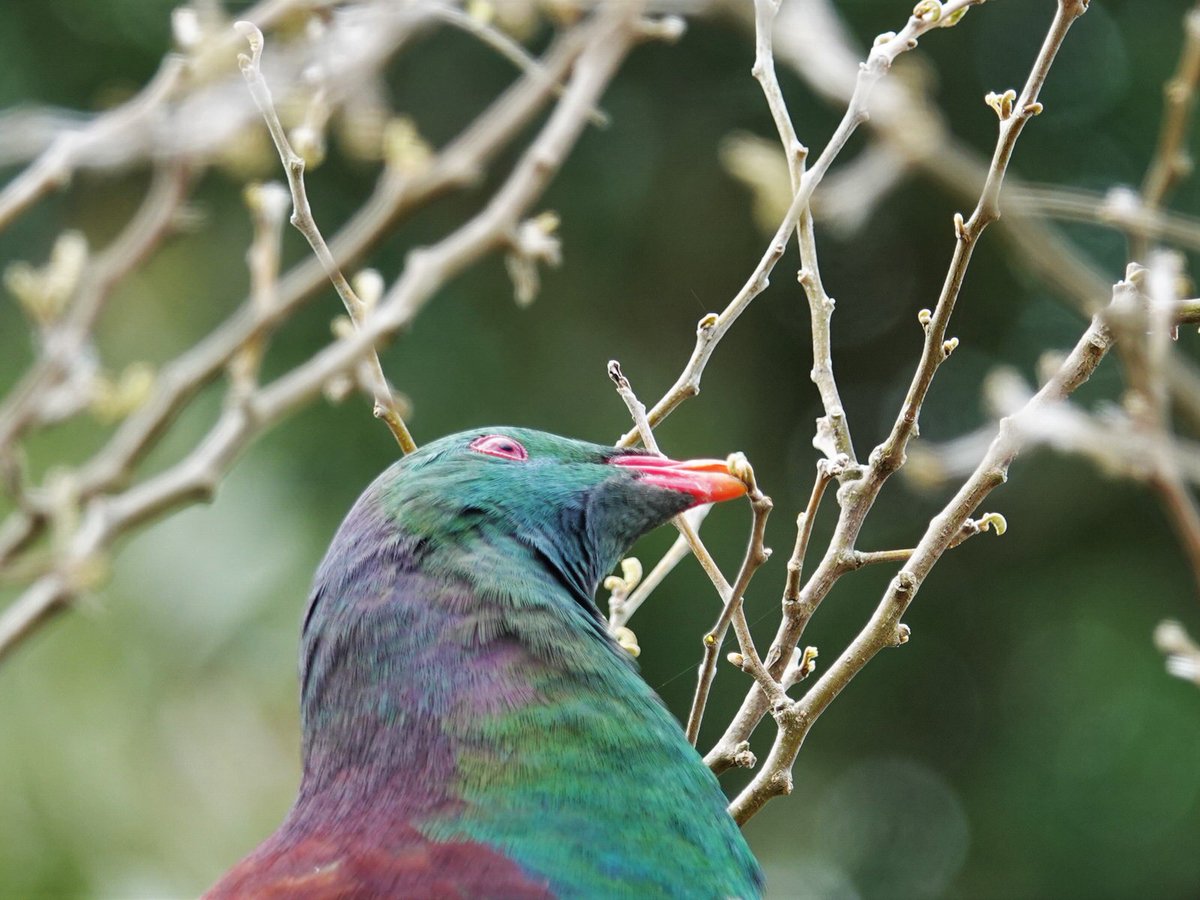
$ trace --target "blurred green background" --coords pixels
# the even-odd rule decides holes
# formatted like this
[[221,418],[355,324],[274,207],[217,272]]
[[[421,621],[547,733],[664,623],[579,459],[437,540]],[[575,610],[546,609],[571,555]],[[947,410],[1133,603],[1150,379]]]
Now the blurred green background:
[[[795,794],[772,803],[747,829],[777,898],[1200,896],[1200,691],[1166,675],[1149,635],[1162,617],[1200,624],[1193,582],[1162,513],[1144,488],[1106,478],[1086,462],[1041,452],[1022,457],[984,507],[1005,513],[1010,533],[968,541],[938,564],[908,616],[912,642],[873,661],[813,729],[797,765]],[[180,513],[121,545],[109,586],[31,641],[0,670],[0,896],[194,896],[278,824],[297,784],[296,639],[308,581],[335,527],[361,488],[396,455],[392,440],[357,396],[336,407],[321,402],[277,428],[242,458],[211,505]],[[752,37],[726,19],[696,19],[680,44],[637,49],[603,99],[612,126],[588,131],[541,205],[561,213],[565,258],[530,309],[517,309],[500,260],[491,258],[445,288],[383,357],[385,371],[416,405],[410,424],[418,441],[485,423],[521,424],[611,442],[629,423],[604,371],[615,356],[646,401],[671,384],[691,350],[695,320],[729,301],[765,248],[745,191],[720,168],[717,146],[733,130],[774,134],[757,85],[751,78]],[[817,394],[809,381],[809,336],[793,245],[770,287],[724,340],[706,372],[703,391],[659,430],[664,450],[678,456],[746,451],[777,508],[767,536],[777,555],[757,576],[746,603],[763,642],[773,633],[794,518],[811,486]],[[1175,65],[1186,2],[1096,0],[1070,36],[1043,96],[1048,111],[1024,133],[1012,169],[1027,179],[1097,189],[1140,182],[1157,134],[1163,82]],[[861,457],[886,433],[920,349],[916,310],[933,304],[952,248],[951,213],[967,205],[918,178],[907,181],[851,239],[818,232],[826,288],[839,300],[834,324],[836,369]],[[0,38],[0,107],[34,103],[95,110],[145,84],[170,42],[169,0],[5,0]],[[167,360],[230,313],[246,292],[243,257],[250,233],[237,179],[215,170],[194,197],[205,224],[171,243],[121,288],[98,332],[108,363]],[[962,342],[935,384],[921,420],[924,439],[944,440],[981,426],[980,383],[998,364],[1015,365],[1030,379],[1039,353],[1071,344],[1084,324],[1006,255],[992,233],[978,249],[952,329]],[[956,30],[929,35],[920,50],[958,136],[989,153],[996,125],[981,96],[1021,82],[1055,4],[1050,0],[1005,0],[973,11]],[[514,76],[510,65],[462,33],[429,34],[388,65],[391,100],[437,147],[449,140]],[[695,564],[684,563],[635,620],[644,675],[679,715],[687,711],[702,634],[715,612],[715,596]],[[0,260],[44,260],[58,231],[78,227],[98,246],[126,219],[148,180],[137,170],[79,177],[0,236]],[[891,574],[880,566],[843,579],[805,635],[830,661],[867,618]],[[894,478],[864,531],[863,548],[911,546],[954,486],[922,492]],[[393,278],[408,247],[440,237],[478,207],[494,183],[441,201],[389,236],[368,262]],[[338,155],[308,178],[317,220],[330,234],[368,195],[377,170]],[[325,343],[338,300],[327,290],[278,335],[267,368],[279,373]],[[84,457],[106,432],[86,418],[43,435],[28,446],[35,473]],[[820,148],[839,116],[784,72],[784,88],[802,141]],[[31,358],[27,325],[8,297],[0,305],[0,386],[10,386]],[[904,23],[907,0],[848,0],[837,4],[861,42]],[[729,572],[740,560],[749,511],[737,506],[715,510],[704,533]],[[219,391],[202,395],[150,466],[163,466],[193,443],[220,409]],[[1125,264],[1121,239],[1083,226],[1068,232],[1115,281]],[[745,677],[722,670],[701,744],[711,743],[743,694]],[[1092,406],[1118,396],[1120,372],[1109,359],[1082,396]],[[1176,208],[1200,212],[1200,178],[1178,191]],[[665,528],[636,551],[648,563],[672,540]],[[834,518],[827,503],[813,539],[818,553]],[[298,234],[287,235],[289,260],[306,253]],[[1185,332],[1177,349],[1195,357],[1198,338]]]

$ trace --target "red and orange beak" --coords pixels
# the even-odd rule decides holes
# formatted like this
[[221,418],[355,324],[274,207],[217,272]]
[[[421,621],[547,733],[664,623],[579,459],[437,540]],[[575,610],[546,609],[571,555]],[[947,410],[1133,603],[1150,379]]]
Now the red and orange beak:
[[633,469],[641,474],[641,481],[661,487],[682,492],[693,496],[695,505],[734,499],[746,493],[746,486],[741,480],[732,475],[725,460],[705,459],[677,461],[662,456],[648,455],[626,455],[613,457],[608,461],[612,465]]

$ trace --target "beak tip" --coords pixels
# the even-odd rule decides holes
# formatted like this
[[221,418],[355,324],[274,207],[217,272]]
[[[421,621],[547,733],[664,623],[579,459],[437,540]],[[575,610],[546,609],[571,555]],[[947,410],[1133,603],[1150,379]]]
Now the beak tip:
[[613,457],[609,463],[640,472],[640,481],[691,495],[694,500],[692,506],[734,499],[747,493],[747,487],[743,481],[732,474],[725,460],[705,459],[677,461],[661,456],[639,455]]

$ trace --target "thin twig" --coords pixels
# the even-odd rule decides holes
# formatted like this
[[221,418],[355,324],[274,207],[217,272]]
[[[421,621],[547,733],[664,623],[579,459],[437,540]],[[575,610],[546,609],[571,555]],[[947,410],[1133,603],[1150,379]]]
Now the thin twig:
[[855,551],[853,557],[854,567],[859,568],[869,565],[898,562],[902,563],[908,560],[914,552],[914,548],[881,551]]
[[[1148,304],[1128,303],[1124,306],[1142,313],[1124,317],[1128,325],[1119,335],[1119,354],[1133,394],[1140,401],[1133,404],[1132,416],[1153,439],[1153,462],[1148,483],[1157,492],[1188,557],[1196,585],[1200,591],[1200,509],[1174,460],[1170,394],[1166,365],[1173,355],[1172,340],[1176,326],[1172,312],[1178,301],[1184,265],[1180,255],[1163,251],[1150,254],[1147,240],[1135,236],[1130,240],[1131,270],[1139,260],[1149,266],[1149,271],[1136,267],[1140,279],[1129,276],[1130,295],[1146,282]],[[1166,101],[1158,145],[1141,189],[1142,206],[1157,212],[1176,183],[1193,168],[1186,146],[1197,88],[1200,83],[1200,2],[1184,18],[1185,37],[1178,68],[1164,90]]]
[[[278,278],[288,191],[276,182],[256,184],[246,188],[245,197],[254,225],[254,235],[246,256],[251,281],[250,302],[257,313],[265,319],[278,302]],[[229,363],[231,390],[237,402],[251,394],[258,384],[259,371],[266,347],[267,335],[261,334],[241,348]]]
[[797,536],[793,551],[787,565],[787,577],[782,601],[785,605],[798,599],[802,579],[804,560],[806,556],[816,515],[826,489],[835,476],[835,472],[824,459],[817,463],[817,472],[806,509],[797,517]]
[[[551,91],[554,97],[561,97],[564,87],[561,81],[543,69],[539,62],[526,51],[522,45],[497,28],[492,27],[484,20],[454,7],[439,4],[434,6],[434,16],[472,35],[507,59],[519,70],[535,79],[540,79]],[[610,123],[608,115],[600,109],[593,109],[589,114],[590,123],[598,127],[607,127]]]
[[[800,602],[803,567],[816,515],[827,487],[839,474],[838,466],[823,458],[818,460],[816,476],[806,509],[797,517],[797,536],[792,554],[787,564],[787,574],[781,604],[784,620],[806,620],[815,607],[810,607],[806,613]],[[745,763],[748,759],[740,753],[773,701],[757,681],[751,688],[738,711],[721,737],[705,756],[705,763],[718,774],[731,766]],[[765,660],[769,676],[786,685],[784,646],[777,638],[772,645]]]
[[[666,552],[649,572],[645,574],[632,591],[615,606],[610,609],[609,626],[610,631],[626,625],[640,607],[678,564],[691,553],[691,546],[687,538],[681,533]],[[705,504],[687,511],[681,515],[697,535],[700,525],[711,509],[712,504]]]
[[644,447],[652,453],[661,454],[651,427],[648,421],[646,407],[635,394],[628,379],[624,374],[618,360],[610,360],[607,366],[607,371],[620,397],[625,404],[634,422],[634,426]]
[[62,134],[27,168],[0,191],[0,231],[6,227],[47,193],[69,182],[76,168],[94,143],[118,138],[122,132],[141,127],[147,119],[159,113],[162,106],[179,87],[186,72],[185,59],[170,53],[164,59],[156,75],[136,97],[106,114],[95,119],[84,128]]
[[[794,198],[760,260],[743,286],[720,314],[710,313],[699,320],[695,347],[685,367],[673,385],[648,412],[648,423],[654,428],[683,402],[699,393],[701,376],[718,343],[748,306],[769,284],[769,276],[784,252],[786,244],[808,204],[814,191],[857,127],[868,119],[868,105],[873,88],[887,74],[898,55],[916,47],[919,38],[932,29],[946,27],[956,21],[959,13],[985,0],[952,0],[939,7],[940,15],[913,15],[899,33],[882,36],[872,48],[866,61],[859,70],[855,88],[845,113],[834,133],[813,166],[806,170]],[[618,446],[630,446],[638,439],[637,430],[633,428],[620,439]]]
[[1152,209],[1146,206],[1139,195],[1127,189],[1115,189],[1104,195],[1079,189],[1024,184],[1019,187],[1010,186],[1008,198],[1012,206],[1025,211],[1069,221],[1088,223],[1120,229],[1133,239],[1145,241],[1162,241],[1190,250],[1200,250],[1200,219],[1178,213]]
[[[946,123],[921,79],[890,79],[881,84],[866,127],[908,166],[949,191],[976,202],[980,186],[987,177],[988,166]],[[793,0],[782,10],[774,48],[776,55],[798,71],[816,92],[840,104],[848,104],[856,87],[860,53],[851,43],[847,30],[840,27],[832,0]],[[1009,203],[1003,217],[994,224],[1015,253],[1010,254],[1089,317],[1106,304],[1112,280],[1103,274],[1066,239],[1036,216],[1023,212],[1017,203]]]
[[[703,639],[704,657],[700,668],[699,679],[686,729],[689,740],[694,746],[716,669],[716,660],[725,634],[732,621],[742,651],[743,669],[762,682],[764,692],[777,700],[783,696],[783,688],[769,676],[757,653],[743,609],[742,598],[751,578],[771,554],[764,545],[765,523],[772,506],[770,499],[758,489],[752,468],[739,454],[737,473],[746,482],[754,518],[747,553],[734,585],[729,584],[700,538],[692,521],[682,514],[672,519],[685,545],[689,547],[716,588],[724,606],[716,625]],[[618,361],[613,360],[608,363],[608,373],[632,417],[643,445],[652,452],[659,452],[644,406],[635,394]]]
[[[796,225],[801,261],[799,281],[806,293],[810,309],[813,355],[812,381],[817,386],[825,414],[818,422],[817,446],[830,458],[840,454],[856,462],[849,426],[833,372],[831,341],[831,320],[835,302],[826,293],[820,274],[811,206],[803,210]],[[778,82],[773,56],[773,31],[781,0],[755,0],[756,53],[752,74],[760,83],[783,147],[788,166],[793,195],[801,189],[808,151],[798,140]]]
[[[1184,43],[1176,72],[1164,87],[1165,107],[1157,147],[1143,182],[1141,192],[1145,206],[1151,210],[1159,209],[1177,182],[1192,169],[1192,162],[1186,148],[1197,88],[1200,83],[1200,3],[1184,14]],[[1144,259],[1145,249],[1144,243],[1132,254],[1135,259]]]
[[[261,72],[260,64],[264,41],[262,33],[252,22],[240,21],[233,26],[248,40],[251,53],[238,55],[238,62],[251,94],[263,117],[284,166],[293,201],[291,223],[306,239],[338,293],[355,327],[361,329],[370,311],[345,278],[316,224],[307,195],[304,181],[305,161],[292,147],[276,111],[269,88]],[[416,445],[401,415],[393,392],[387,382],[376,349],[366,355],[369,388],[374,398],[374,415],[384,421],[404,454],[414,452]]]
[[[680,533],[681,539],[695,557],[710,580],[716,588],[722,603],[726,603],[730,595],[731,587],[700,537],[697,528],[702,519],[692,520],[683,513],[672,519],[672,523]],[[617,390],[618,394],[626,405],[643,446],[652,453],[661,454],[647,418],[646,409],[633,390],[618,361],[613,360],[608,363],[607,371]]]
[[884,480],[903,463],[905,447],[916,429],[921,407],[937,369],[949,355],[946,333],[975,246],[987,225],[999,218],[999,194],[1016,142],[1029,119],[1042,112],[1038,97],[1059,48],[1073,22],[1087,9],[1086,0],[1059,0],[1054,19],[1023,88],[1018,96],[997,98],[996,108],[1000,119],[999,135],[988,172],[975,210],[965,222],[960,214],[955,217],[956,244],[953,258],[937,303],[928,324],[921,359],[899,414],[888,437],[873,453],[868,479],[875,482]]
[[229,404],[203,441],[180,462],[120,494],[90,500],[77,529],[72,532],[55,570],[34,582],[0,616],[0,660],[93,583],[99,562],[115,540],[148,521],[183,504],[211,497],[224,473],[253,438],[318,395],[330,379],[352,372],[373,346],[410,322],[433,292],[488,251],[503,246],[506,236],[530,204],[540,195],[587,123],[588,113],[634,43],[645,35],[636,25],[637,5],[625,4],[607,9],[580,27],[581,49],[567,91],[487,207],[438,243],[411,253],[403,274],[364,326],[237,404]]
[[[891,583],[870,621],[806,694],[776,718],[780,725],[776,740],[766,761],[749,785],[731,803],[730,812],[740,824],[752,817],[771,797],[785,792],[790,783],[790,769],[812,724],[847,685],[880,650],[908,641],[909,631],[900,621],[934,564],[962,531],[963,525],[989,492],[1005,481],[1008,469],[1022,447],[1018,429],[1005,419],[983,460],[945,508],[933,519],[911,557]],[[1097,316],[1059,369],[1014,419],[1038,416],[1043,405],[1061,401],[1086,381],[1112,344],[1112,335]]]
[[[1053,21],[1021,94],[995,98],[1001,124],[992,162],[975,210],[968,222],[956,215],[956,248],[938,303],[927,324],[922,356],[900,413],[888,438],[873,453],[865,475],[845,482],[838,493],[841,510],[827,551],[794,603],[789,604],[767,657],[771,675],[779,679],[815,610],[841,575],[854,568],[853,548],[866,517],[887,478],[903,463],[905,447],[915,430],[920,407],[937,368],[953,348],[944,335],[975,244],[986,225],[999,215],[998,194],[1013,148],[1026,120],[1041,110],[1036,98],[1068,28],[1087,7],[1081,0],[1060,0]],[[780,751],[781,741],[798,751],[799,745],[790,743],[798,729],[806,732],[809,725],[797,719],[794,712],[773,712],[779,727],[771,757],[771,770],[760,772],[753,782],[754,803],[741,805],[739,815],[750,816],[771,796],[785,792],[791,785],[790,768],[795,756]],[[770,706],[756,685],[708,759],[716,771],[731,764],[727,750],[744,742]]]
[[1118,285],[1106,321],[1116,334],[1118,354],[1129,386],[1129,417],[1146,446],[1142,466],[1146,472],[1146,481],[1158,495],[1188,557],[1195,582],[1200,591],[1200,510],[1188,489],[1181,468],[1176,459],[1175,440],[1171,430],[1171,413],[1166,364],[1172,353],[1172,334],[1177,325],[1173,314],[1179,306],[1177,292],[1182,276],[1182,259],[1172,253],[1157,250],[1151,258],[1150,270],[1135,262],[1129,263],[1126,279]]
[[742,668],[751,673],[773,702],[781,702],[785,697],[783,689],[769,674],[757,654],[745,620],[743,606],[745,592],[754,574],[769,559],[770,551],[764,545],[766,521],[772,508],[772,501],[758,489],[752,470],[747,464],[742,473],[747,485],[753,516],[750,539],[744,559],[735,582],[716,622],[703,639],[704,653],[699,672],[697,685],[685,730],[690,743],[696,744],[726,631],[732,622],[736,622],[740,646],[743,657]]
[[[151,255],[174,228],[177,214],[192,185],[191,172],[183,166],[168,166],[156,170],[150,186],[139,208],[113,241],[87,263],[63,317],[48,328],[34,364],[0,402],[0,448],[9,447],[45,414],[46,394],[62,383],[86,355],[94,327],[119,283]],[[77,409],[86,408],[88,398],[79,396]]]
[[[993,529],[998,536],[1004,534],[1008,526],[1003,516],[996,513],[987,513],[977,519],[968,519],[964,521],[957,535],[952,538],[947,545],[947,549],[955,548],[970,538]],[[900,563],[906,562],[917,552],[916,548],[903,548],[894,550],[874,551],[853,551],[852,556],[852,565],[856,568],[877,564]]]
[[[265,319],[249,297],[234,315],[205,338],[162,369],[150,398],[123,423],[105,446],[87,462],[79,476],[80,496],[86,498],[125,484],[138,463],[158,441],[179,412],[205,385],[221,374],[240,349],[278,325],[328,281],[321,264],[314,256],[306,258],[278,281],[276,304]],[[362,254],[387,231],[390,224],[447,191],[473,183],[490,160],[520,132],[550,95],[543,81],[524,78],[500,95],[458,138],[442,150],[426,168],[415,174],[387,168],[374,193],[329,244],[335,258],[343,263]],[[547,50],[542,66],[551,75],[566,72],[585,45],[586,29],[574,28],[566,33]],[[5,557],[4,548],[13,545],[1,537],[25,532],[26,523],[16,522],[0,527],[0,563]]]

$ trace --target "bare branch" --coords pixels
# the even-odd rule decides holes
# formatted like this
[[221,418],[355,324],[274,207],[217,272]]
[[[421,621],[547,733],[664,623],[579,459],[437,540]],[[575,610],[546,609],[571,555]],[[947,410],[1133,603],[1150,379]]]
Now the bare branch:
[[[251,305],[260,316],[267,317],[278,302],[278,280],[284,223],[289,194],[280,184],[272,183],[250,185],[244,193],[254,224],[254,236],[247,254],[247,261],[251,283]],[[229,369],[232,392],[239,401],[251,394],[258,384],[258,374],[266,346],[266,335],[259,335],[244,346],[230,361]]]
[[[787,575],[781,603],[784,621],[806,621],[815,609],[812,605],[805,607],[800,604],[800,591],[804,563],[816,515],[827,487],[840,473],[837,464],[821,458],[817,464],[817,473],[806,509],[797,517],[797,536],[792,555],[787,564]],[[768,693],[757,682],[751,689],[723,735],[705,756],[705,763],[718,774],[739,763],[740,748],[745,745],[772,703]],[[769,675],[787,685],[785,645],[777,638],[773,643],[765,661]]]
[[[238,62],[255,102],[263,116],[285,169],[293,201],[292,225],[303,234],[341,298],[355,327],[361,329],[370,310],[357,295],[340,270],[313,217],[304,182],[305,161],[293,149],[276,112],[269,88],[261,72],[260,62],[264,41],[262,32],[250,22],[238,21],[234,27],[249,41],[251,55],[239,54]],[[384,421],[404,454],[413,452],[417,447],[400,413],[396,399],[385,377],[376,351],[373,347],[366,357],[369,388],[374,398],[374,415]]]
[[[218,376],[243,346],[258,339],[289,316],[327,280],[319,260],[307,258],[279,280],[276,305],[266,317],[249,298],[229,320],[162,370],[150,399],[123,423],[102,451],[93,457],[80,474],[80,493],[84,498],[125,483],[134,467],[155,444],[181,409],[202,387]],[[416,172],[390,167],[385,171],[375,192],[329,244],[334,258],[341,264],[364,253],[392,223],[446,191],[472,183],[486,164],[526,125],[549,96],[544,82],[524,79],[500,95],[484,113],[425,168]],[[543,68],[550,74],[565,73],[581,51],[587,36],[583,29],[571,29],[547,53]]]
[[[889,79],[880,85],[867,127],[901,162],[958,195],[975,202],[990,167],[949,128],[925,90],[913,79]],[[830,0],[790,0],[781,12],[774,53],[794,68],[819,93],[839,103],[848,104],[857,82],[858,55]],[[1014,257],[1089,317],[1105,305],[1112,281],[1102,274],[1062,236],[1035,216],[1026,213],[1013,202],[996,224],[1006,242],[1016,250]]]
[[875,564],[898,562],[902,563],[908,560],[914,552],[913,548],[885,551],[855,551],[853,558],[853,565],[857,568]]
[[[782,689],[767,673],[754,646],[742,604],[745,590],[754,574],[771,553],[763,544],[766,519],[772,507],[771,500],[758,489],[752,468],[742,455],[734,454],[730,467],[746,484],[754,519],[749,546],[734,586],[729,585],[695,529],[703,517],[694,521],[684,513],[671,520],[681,534],[680,541],[692,551],[717,590],[723,605],[717,625],[703,637],[704,655],[700,670],[699,681],[686,729],[689,740],[694,746],[716,668],[716,662],[725,633],[732,621],[742,650],[742,668],[763,681],[764,690],[770,697],[782,697]],[[629,410],[644,446],[655,453],[659,452],[644,406],[634,393],[618,362],[614,360],[608,363],[608,373]],[[662,574],[666,573],[675,563],[668,563]],[[610,623],[610,631],[622,627]],[[665,568],[661,562],[655,571]],[[669,552],[664,563],[673,555]]]
[[72,293],[65,313],[44,328],[39,355],[33,365],[0,402],[0,448],[8,448],[36,423],[62,418],[87,407],[88,397],[76,393],[67,411],[51,413],[47,395],[65,383],[70,390],[71,373],[88,359],[92,330],[117,285],[138,265],[145,260],[172,230],[177,213],[191,187],[191,177],[186,169],[172,166],[158,170],[139,209],[109,246],[86,262]]
[[[275,306],[268,312],[251,297],[221,326],[160,371],[145,402],[124,420],[105,446],[85,463],[77,477],[79,497],[84,500],[127,483],[141,459],[154,447],[186,404],[207,384],[220,375],[244,346],[259,342],[328,280],[318,259],[307,257],[277,282]],[[490,160],[520,133],[550,96],[547,79],[525,77],[509,88],[433,159],[418,169],[400,162],[386,168],[375,191],[329,244],[340,265],[364,253],[394,222],[447,191],[474,183]],[[47,405],[43,396],[61,377],[62,366],[87,357],[78,351],[113,284],[141,259],[134,250],[146,239],[120,238],[112,246],[131,248],[98,256],[96,270],[109,276],[91,280],[103,290],[94,290],[75,322],[79,327],[54,343],[58,355],[44,355],[0,404],[0,447],[9,445]],[[139,215],[126,230],[126,235],[143,235],[156,239],[170,223],[188,188],[187,170],[169,167],[160,171]],[[17,510],[0,525],[0,567],[29,546],[47,524],[47,517]],[[551,80],[563,76],[577,59],[588,39],[587,28],[569,28],[551,44],[542,61],[542,70]],[[287,10],[292,0],[267,0],[255,20],[265,24]],[[121,264],[106,267],[98,264],[106,257]]]
[[[655,565],[626,596],[618,600],[614,597],[610,602],[609,632],[626,625],[633,615],[673,569],[691,552],[691,545],[687,537],[681,532],[668,550]],[[687,511],[682,515],[692,533],[698,534],[701,523],[712,508],[712,504],[705,504]]]
[[766,520],[772,508],[772,501],[759,490],[751,466],[742,458],[741,474],[746,484],[753,515],[751,535],[745,556],[736,580],[725,599],[725,604],[715,624],[703,638],[704,654],[698,678],[698,683],[685,729],[689,742],[695,745],[716,671],[716,667],[725,634],[730,624],[735,624],[741,650],[741,667],[752,674],[772,702],[779,703],[787,699],[782,686],[771,677],[757,654],[744,615],[743,604],[745,592],[754,574],[769,558],[770,550],[764,546]]
[[[961,12],[985,0],[952,0],[939,7],[939,16],[929,14],[913,15],[898,34],[881,35],[859,71],[854,91],[844,115],[830,140],[812,167],[804,173],[800,187],[762,257],[747,281],[720,314],[710,313],[701,319],[697,327],[697,340],[691,356],[675,383],[649,411],[647,420],[654,428],[688,398],[698,394],[702,373],[716,346],[746,308],[769,284],[769,275],[783,254],[786,244],[810,201],[812,194],[857,127],[868,118],[868,105],[873,88],[888,72],[897,56],[916,47],[918,39],[929,30],[955,24]],[[635,429],[626,433],[619,442],[620,446],[630,446],[638,439]]]
[[[1176,325],[1174,316],[1183,283],[1184,261],[1179,254],[1160,250],[1148,256],[1147,241],[1136,236],[1130,241],[1131,259],[1146,261],[1149,272],[1131,262],[1127,280],[1130,288],[1121,294],[1126,300],[1123,330],[1118,333],[1120,354],[1134,398],[1132,416],[1153,439],[1153,461],[1148,483],[1159,495],[1188,557],[1196,584],[1200,589],[1200,509],[1174,459],[1168,367]],[[1177,71],[1165,88],[1166,103],[1158,146],[1141,189],[1142,206],[1154,211],[1161,207],[1173,185],[1192,169],[1185,145],[1197,87],[1200,82],[1200,4],[1195,5],[1184,19],[1185,40]],[[1129,302],[1145,282],[1148,305]],[[1130,315],[1128,307],[1141,313]]]
[[880,481],[903,464],[905,448],[916,429],[921,406],[937,369],[949,354],[946,350],[946,333],[975,245],[987,225],[999,218],[999,194],[1014,147],[1027,121],[1042,110],[1038,97],[1057,52],[1071,25],[1087,9],[1084,0],[1059,0],[1054,19],[1019,97],[1013,91],[997,100],[997,111],[1000,119],[999,136],[977,206],[965,222],[960,214],[955,217],[956,250],[928,326],[920,363],[890,435],[873,453],[869,480]]
[[[542,191],[585,126],[588,115],[629,49],[644,34],[637,26],[638,9],[632,3],[606,9],[579,27],[580,51],[567,90],[502,187],[482,211],[435,245],[411,253],[403,274],[362,328],[238,403],[229,405],[200,445],[174,466],[117,495],[94,498],[88,503],[78,527],[69,536],[55,570],[38,579],[0,615],[0,660],[6,657],[23,640],[93,583],[105,553],[118,537],[180,505],[211,496],[223,474],[254,437],[316,396],[330,379],[350,372],[377,343],[408,323],[437,289],[489,250],[502,246],[509,230]],[[218,366],[228,361],[255,331],[250,327],[239,340],[220,347]],[[201,365],[212,364],[207,355],[200,354]],[[150,423],[155,432],[162,423]]]
[[[521,71],[535,79],[541,79],[551,90],[555,97],[561,97],[564,87],[562,83],[543,68],[521,45],[506,34],[476,16],[451,6],[437,5],[434,9],[435,16],[474,36],[508,60]],[[594,109],[589,114],[590,122],[597,127],[606,127],[609,123],[609,118],[602,110]]]
[[[831,458],[841,455],[856,463],[849,426],[833,372],[830,329],[834,303],[825,290],[820,274],[811,209],[805,208],[797,221],[797,236],[801,259],[799,278],[809,301],[814,361],[811,376],[821,398],[825,414],[820,420],[814,445]],[[761,85],[785,152],[793,195],[801,189],[808,150],[798,141],[778,83],[773,54],[773,30],[780,0],[755,0],[756,55],[752,72]]]
[[1188,556],[1198,588],[1200,584],[1200,510],[1188,490],[1175,452],[1170,420],[1170,402],[1166,366],[1172,350],[1172,335],[1177,323],[1174,317],[1179,305],[1178,289],[1182,279],[1182,259],[1174,253],[1158,250],[1151,257],[1149,270],[1137,263],[1129,263],[1126,279],[1118,284],[1106,320],[1118,338],[1118,351],[1130,390],[1126,405],[1133,428],[1144,436],[1146,481],[1159,495]]
[[[826,554],[794,603],[789,604],[767,658],[770,675],[780,678],[814,611],[840,576],[854,567],[853,549],[860,529],[884,482],[903,462],[904,449],[915,430],[920,406],[936,369],[958,342],[946,339],[946,329],[975,242],[987,224],[998,216],[998,194],[1013,148],[1026,120],[1041,111],[1037,98],[1057,50],[1074,20],[1087,8],[1080,0],[1060,0],[1056,14],[1020,97],[1014,91],[996,98],[1001,125],[991,166],[974,213],[967,222],[956,216],[956,248],[939,302],[926,325],[926,338],[921,360],[900,414],[887,440],[874,450],[865,477],[846,481],[838,492],[841,512]],[[790,769],[803,737],[815,719],[811,706],[771,710],[779,728],[769,760],[730,809],[740,822],[752,816],[769,798],[790,789]],[[767,698],[755,686],[710,758],[717,771],[730,764],[728,749],[744,741],[768,708]],[[912,585],[907,565],[894,584],[911,592]],[[945,539],[949,542],[956,534],[972,508],[965,511]],[[934,4],[920,4],[917,9],[941,10],[943,16],[948,8]],[[888,639],[895,641],[899,632],[893,627]],[[828,683],[832,668],[817,684]]]
[[[731,804],[730,812],[741,823],[753,816],[771,797],[783,792],[786,777],[808,732],[814,722],[850,681],[880,650],[906,642],[911,632],[900,621],[933,565],[961,534],[968,518],[990,491],[1004,482],[1009,466],[1020,450],[1019,428],[1005,420],[983,460],[945,508],[931,521],[921,541],[889,587],[867,625],[803,697],[777,719],[780,728],[770,754],[759,773]],[[1112,344],[1112,335],[1097,316],[1057,372],[1013,419],[1036,416],[1045,404],[1061,401],[1087,380]]]
[[836,468],[822,459],[817,465],[817,473],[806,509],[797,517],[797,536],[792,555],[787,564],[787,580],[785,586],[783,601],[785,605],[798,599],[804,564],[815,518],[825,491],[831,481],[839,474]]
[[125,131],[140,127],[147,118],[156,114],[161,104],[177,90],[186,72],[185,59],[171,53],[164,60],[157,74],[136,97],[89,124],[86,128],[64,133],[31,165],[0,191],[0,231],[47,193],[68,182],[81,159],[85,157],[93,143],[113,139]]
[[[1141,192],[1146,207],[1151,210],[1160,209],[1176,182],[1192,170],[1192,162],[1186,148],[1197,88],[1200,83],[1200,5],[1196,5],[1185,14],[1183,23],[1185,40],[1176,72],[1164,87],[1165,106],[1158,143],[1152,162],[1146,173]],[[1138,260],[1144,257],[1145,245],[1132,255]]]
[[[970,538],[982,533],[993,530],[997,536],[1004,534],[1007,529],[1006,519],[999,513],[987,513],[977,519],[968,519],[964,521],[958,533],[947,545],[947,549],[954,548]],[[877,564],[905,563],[917,552],[915,547],[894,550],[874,551],[853,551],[850,563],[856,568]]]
[[652,453],[662,453],[659,449],[651,427],[647,419],[646,407],[635,394],[627,377],[623,374],[619,361],[615,360],[610,360],[607,367],[608,374],[622,400],[626,405],[634,422],[635,428],[644,447]]
[[1144,204],[1140,195],[1126,188],[1115,188],[1102,195],[1078,189],[1032,185],[1010,185],[1008,196],[1011,205],[1021,210],[1068,221],[1091,223],[1120,229],[1133,239],[1167,242],[1186,249],[1200,250],[1200,219],[1180,214],[1151,209]]

